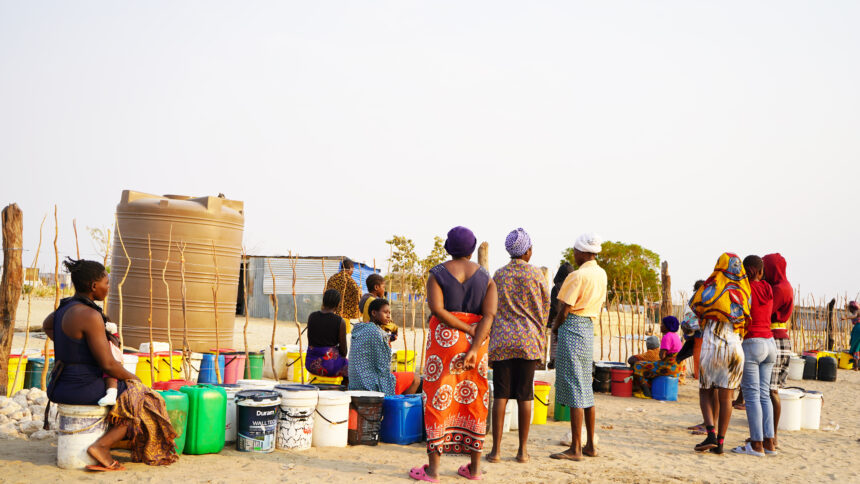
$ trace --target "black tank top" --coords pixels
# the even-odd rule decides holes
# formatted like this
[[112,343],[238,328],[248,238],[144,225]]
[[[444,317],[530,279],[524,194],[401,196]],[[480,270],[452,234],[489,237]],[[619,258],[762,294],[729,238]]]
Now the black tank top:
[[444,264],[439,264],[430,270],[443,292],[444,308],[450,312],[461,312],[482,315],[482,304],[487,291],[490,275],[484,268],[480,268],[470,277],[462,283],[452,275]]
[[308,338],[308,345],[312,347],[330,347],[339,345],[340,327],[343,319],[335,313],[324,313],[319,310],[310,314],[308,318],[307,328]]

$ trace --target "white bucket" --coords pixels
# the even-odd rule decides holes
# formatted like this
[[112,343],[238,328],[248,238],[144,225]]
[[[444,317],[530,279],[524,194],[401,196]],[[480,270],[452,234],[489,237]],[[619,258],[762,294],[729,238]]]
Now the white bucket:
[[804,392],[796,389],[780,389],[779,394],[781,405],[781,413],[778,430],[795,431],[801,429],[802,415],[802,400],[804,396]]
[[[286,357],[287,353],[293,351],[298,352],[298,345],[282,345],[274,347],[274,362],[275,368],[278,374],[277,378],[281,380],[288,380],[286,364]],[[272,369],[272,351],[270,347],[266,347],[263,351],[264,355],[263,377],[274,379],[275,375]]]
[[241,387],[242,390],[273,390],[277,384],[277,382],[269,380],[240,379],[239,379],[235,382]]
[[311,447],[314,428],[314,412],[318,402],[318,389],[309,385],[280,385],[274,389],[281,395],[281,404],[279,409],[276,445],[276,449],[306,450]]
[[57,445],[57,466],[64,469],[82,469],[89,465],[98,464],[95,460],[87,454],[87,449],[107,431],[106,417],[111,407],[57,404],[59,420],[59,435]]
[[800,357],[792,356],[789,361],[788,372],[787,378],[793,380],[803,380],[803,373],[805,365],[805,360]]
[[823,401],[823,395],[821,392],[813,391],[807,391],[802,401],[802,414],[801,429],[819,430],[820,426],[820,420]]
[[277,409],[281,402],[279,394],[270,390],[252,390],[239,392],[235,398],[237,409],[237,450],[246,452],[269,453],[275,449],[277,426]]
[[122,364],[125,369],[133,374],[136,372],[136,368],[138,363],[138,356],[134,354],[123,354],[123,359]]
[[508,400],[505,410],[505,414],[503,428],[503,432],[507,432],[513,430],[518,430],[518,414],[515,410],[516,401]]
[[200,369],[202,362],[203,354],[199,353],[192,352],[189,359],[190,371],[190,376],[189,380],[196,383],[198,379]]
[[237,413],[235,395],[244,388],[239,387],[232,387],[224,386],[223,388],[226,393],[226,408],[225,431],[225,444],[233,444],[237,439]]
[[311,444],[315,447],[346,447],[348,440],[348,427],[350,395],[345,392],[337,391],[321,391],[316,409],[315,422]]
[[[165,352],[170,352],[170,345],[166,342],[153,342],[152,344],[153,348],[152,352],[154,353]],[[145,342],[140,344],[139,351],[141,353],[150,353],[150,342]]]

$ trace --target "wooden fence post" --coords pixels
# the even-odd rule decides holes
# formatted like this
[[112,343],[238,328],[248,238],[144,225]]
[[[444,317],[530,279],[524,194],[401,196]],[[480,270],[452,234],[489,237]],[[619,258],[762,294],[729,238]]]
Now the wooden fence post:
[[488,242],[482,242],[478,249],[478,264],[482,267],[489,272],[490,268],[489,268]]
[[660,316],[661,318],[669,316],[673,314],[673,309],[671,295],[671,278],[668,271],[668,262],[663,260],[661,267],[661,286],[662,290],[661,303],[661,312]]
[[22,250],[23,246],[23,213],[16,204],[10,204],[2,210],[2,244],[4,257],[2,280],[0,280],[0,395],[5,396],[8,382],[8,357],[11,349],[18,303],[21,297],[23,282]]

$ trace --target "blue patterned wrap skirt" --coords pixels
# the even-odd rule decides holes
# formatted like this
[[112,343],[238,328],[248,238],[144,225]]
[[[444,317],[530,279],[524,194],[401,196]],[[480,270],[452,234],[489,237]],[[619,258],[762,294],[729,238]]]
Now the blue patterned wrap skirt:
[[593,348],[593,324],[591,318],[569,314],[559,328],[556,362],[556,399],[557,403],[573,408],[589,408],[594,406],[594,398],[592,386]]

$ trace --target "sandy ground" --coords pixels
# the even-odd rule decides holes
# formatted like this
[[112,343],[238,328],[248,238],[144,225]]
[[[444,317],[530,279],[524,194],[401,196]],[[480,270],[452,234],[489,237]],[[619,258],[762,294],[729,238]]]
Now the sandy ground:
[[[596,399],[600,457],[577,463],[551,460],[548,454],[561,450],[560,442],[569,427],[568,423],[549,421],[546,425],[532,426],[529,443],[532,460],[526,465],[515,463],[516,433],[504,434],[503,462],[484,465],[487,481],[516,483],[575,482],[775,482],[832,481],[859,482],[860,474],[856,459],[860,446],[860,413],[856,409],[857,396],[860,391],[860,373],[840,370],[836,383],[813,381],[794,382],[805,388],[824,392],[825,398],[822,414],[822,428],[839,426],[837,430],[785,432],[780,436],[781,455],[764,458],[727,454],[721,456],[695,453],[691,448],[702,439],[691,434],[684,428],[701,421],[695,381],[681,386],[678,402],[662,402],[597,394]],[[98,475],[58,469],[55,465],[56,441],[3,441],[0,456],[0,482],[38,482],[68,480],[103,482],[122,480],[138,482],[305,482],[322,480],[332,482],[412,482],[407,476],[408,468],[426,462],[425,446],[418,444],[404,446],[381,444],[377,447],[315,448],[301,452],[279,451],[265,455],[241,453],[226,449],[217,455],[184,456],[171,467],[158,468],[126,462],[127,473]],[[248,335],[252,347],[268,346],[271,335],[271,321],[252,321]],[[727,446],[740,444],[748,434],[745,412],[735,411],[727,439]],[[457,482],[456,468],[467,460],[464,456],[444,456],[443,461],[443,481]],[[285,325],[278,330],[278,344],[288,344],[295,340],[296,328]],[[40,303],[38,311],[34,300],[34,320],[41,321],[53,302]],[[43,340],[31,338],[30,348],[41,348]],[[14,345],[19,348],[23,342],[23,333],[17,333]],[[120,460],[128,459],[127,452],[115,451]],[[486,444],[489,449],[492,439],[488,436]]]

